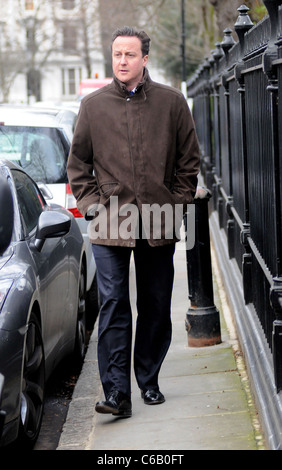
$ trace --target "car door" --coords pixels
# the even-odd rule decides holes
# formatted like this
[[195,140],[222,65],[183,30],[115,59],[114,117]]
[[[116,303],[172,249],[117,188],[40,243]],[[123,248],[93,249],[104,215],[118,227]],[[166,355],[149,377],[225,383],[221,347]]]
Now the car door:
[[60,351],[62,347],[64,310],[66,309],[69,286],[69,258],[66,245],[67,243],[64,237],[49,239],[46,240],[41,251],[36,250],[33,246],[38,220],[40,215],[47,207],[43,198],[36,185],[26,173],[14,170],[13,174],[17,195],[18,203],[24,229],[25,239],[29,247],[30,254],[34,262],[38,284],[38,293],[42,317],[42,331],[45,349],[45,356],[47,367],[50,362],[54,363],[59,360]]

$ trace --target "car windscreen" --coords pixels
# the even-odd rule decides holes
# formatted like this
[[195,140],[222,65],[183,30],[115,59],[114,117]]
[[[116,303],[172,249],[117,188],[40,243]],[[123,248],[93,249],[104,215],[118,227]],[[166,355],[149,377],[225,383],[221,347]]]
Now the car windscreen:
[[66,181],[66,172],[67,150],[62,141],[59,130],[54,128],[15,126],[0,126],[0,159],[7,159],[20,165],[35,181],[50,184],[64,182]]

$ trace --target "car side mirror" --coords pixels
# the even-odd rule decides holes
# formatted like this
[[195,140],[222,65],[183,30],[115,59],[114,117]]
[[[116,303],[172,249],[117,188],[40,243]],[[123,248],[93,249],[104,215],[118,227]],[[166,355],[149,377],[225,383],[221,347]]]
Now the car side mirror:
[[36,234],[34,243],[34,247],[39,251],[41,251],[43,246],[46,239],[50,238],[54,238],[61,237],[65,235],[69,232],[71,225],[71,220],[69,216],[65,214],[59,212],[51,211],[44,211],[40,216],[38,222]]
[[14,215],[13,202],[11,190],[6,180],[1,176],[0,179],[0,255],[2,255],[9,245],[11,240],[13,230],[14,222]]

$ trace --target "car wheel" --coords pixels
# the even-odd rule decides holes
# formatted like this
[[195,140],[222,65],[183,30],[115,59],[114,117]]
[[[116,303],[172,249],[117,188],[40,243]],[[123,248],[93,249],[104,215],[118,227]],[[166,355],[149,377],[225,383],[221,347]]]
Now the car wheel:
[[97,280],[97,273],[96,273],[91,286],[88,292],[87,291],[86,302],[86,326],[87,330],[93,330],[94,326],[95,323],[99,313],[100,305],[99,293],[98,289]]
[[44,404],[45,378],[45,363],[43,343],[40,326],[35,315],[32,313],[28,326],[26,337],[24,357],[23,374],[21,400],[20,419],[20,426],[19,439],[21,443],[32,447],[35,443],[40,431]]
[[83,266],[82,266],[81,270],[79,283],[78,302],[77,322],[76,329],[75,352],[75,358],[78,363],[82,362],[84,358],[86,349],[86,299],[85,301],[86,295],[86,285],[85,270]]

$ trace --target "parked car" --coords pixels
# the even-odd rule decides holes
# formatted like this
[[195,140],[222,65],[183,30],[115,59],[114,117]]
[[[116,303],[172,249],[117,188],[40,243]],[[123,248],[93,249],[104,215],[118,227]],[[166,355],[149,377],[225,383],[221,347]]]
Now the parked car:
[[0,257],[0,373],[5,379],[1,399],[1,408],[5,415],[5,422],[2,438],[0,443],[1,447],[19,439],[27,446],[35,443],[40,430],[44,399],[44,392],[46,381],[58,363],[69,354],[81,362],[85,352],[85,337],[86,255],[84,241],[78,225],[70,212],[58,206],[54,209],[48,205],[37,185],[23,169],[7,160],[0,160],[0,177],[4,178],[9,185],[13,202],[14,217],[12,238],[7,248]]
[[2,374],[0,374],[0,441],[1,439],[1,438],[3,430],[5,417],[5,413],[2,409],[2,394],[4,383],[4,378]]
[[[12,196],[10,188],[8,182],[4,178],[0,176],[0,257],[8,247],[10,243],[12,237],[13,229],[14,213]],[[6,413],[2,409],[2,396],[4,384],[4,376],[0,373],[0,441],[2,435]]]
[[[71,191],[67,176],[66,165],[78,113],[65,108],[45,108],[24,106],[0,105],[0,159],[5,158],[18,164],[35,180],[44,193],[45,198],[49,204],[57,204],[69,210],[75,217],[82,233],[86,248],[87,264],[86,268],[87,288],[86,310],[87,318],[87,329],[92,328],[98,314],[99,308],[96,274],[96,266],[87,230],[88,223],[77,209],[76,201]],[[45,190],[47,186],[49,193]]]
[[9,245],[11,240],[13,231],[14,221],[13,215],[14,215],[13,201],[11,191],[8,182],[2,177],[0,177],[0,256],[2,255]]
[[65,101],[57,100],[53,101],[49,100],[50,101],[38,101],[33,103],[31,107],[40,108],[54,108],[67,109],[73,111],[77,114],[79,111],[80,105],[80,101]]

